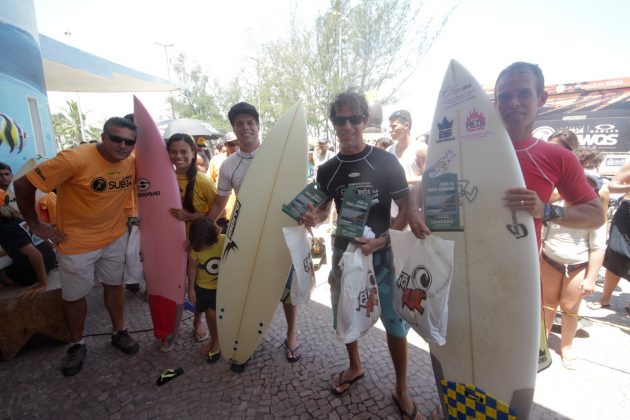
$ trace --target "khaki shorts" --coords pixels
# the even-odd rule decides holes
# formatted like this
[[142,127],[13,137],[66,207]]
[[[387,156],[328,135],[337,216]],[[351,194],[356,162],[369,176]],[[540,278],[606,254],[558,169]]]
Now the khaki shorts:
[[70,302],[75,301],[85,297],[93,287],[96,278],[102,284],[115,286],[123,284],[123,277],[128,233],[126,231],[121,237],[104,247],[90,252],[78,254],[69,254],[57,253],[62,292],[62,300]]

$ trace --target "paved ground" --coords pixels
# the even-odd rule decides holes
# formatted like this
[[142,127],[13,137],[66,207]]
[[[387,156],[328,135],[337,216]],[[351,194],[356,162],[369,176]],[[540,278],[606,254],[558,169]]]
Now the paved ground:
[[[345,349],[332,334],[325,266],[318,274],[318,286],[311,302],[300,309],[298,328],[304,359],[293,365],[286,361],[283,349],[285,323],[280,306],[269,332],[246,371],[240,375],[231,372],[225,360],[209,366],[199,352],[201,345],[192,340],[190,312],[186,315],[174,352],[163,354],[153,340],[147,305],[139,295],[128,294],[126,311],[129,328],[141,344],[140,353],[130,356],[124,355],[109,344],[109,322],[102,304],[102,290],[96,287],[89,297],[89,318],[86,327],[88,354],[83,370],[76,377],[66,378],[60,374],[60,362],[67,346],[44,339],[33,340],[13,361],[0,362],[0,418],[21,419],[112,418],[250,418],[254,419],[301,418],[399,418],[390,396],[395,379],[383,331],[375,327],[361,342],[361,355],[367,375],[353,387],[349,394],[340,398],[332,396],[328,389],[330,377],[345,368]],[[630,283],[622,280],[612,299],[611,310],[590,311],[584,304],[580,313],[611,324],[592,323],[584,328],[574,346],[581,363],[579,370],[569,371],[562,367],[558,356],[559,336],[552,333],[550,344],[554,364],[539,375],[531,419],[630,419],[630,321],[623,308],[630,299]],[[411,395],[425,416],[438,417],[438,399],[426,344],[414,334],[410,338],[409,382]],[[156,386],[155,381],[163,369],[182,367],[186,373],[161,387]],[[599,285],[592,300],[596,300],[602,291]]]

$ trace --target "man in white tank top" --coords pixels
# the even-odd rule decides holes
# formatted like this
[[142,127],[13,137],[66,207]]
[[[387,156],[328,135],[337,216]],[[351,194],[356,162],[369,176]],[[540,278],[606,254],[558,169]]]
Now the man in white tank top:
[[[427,152],[427,144],[412,139],[411,135],[412,119],[408,110],[400,110],[391,114],[389,118],[390,126],[390,135],[396,142],[386,150],[395,155],[398,159],[405,172],[407,183],[411,186],[418,184],[421,180],[425,167]],[[392,202],[391,211],[391,217],[394,218],[398,215],[398,208],[394,202]]]

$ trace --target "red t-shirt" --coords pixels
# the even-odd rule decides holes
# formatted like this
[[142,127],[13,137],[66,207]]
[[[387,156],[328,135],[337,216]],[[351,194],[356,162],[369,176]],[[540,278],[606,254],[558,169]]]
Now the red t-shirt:
[[[597,198],[597,194],[587,181],[582,166],[573,152],[558,146],[531,137],[526,139],[513,142],[525,181],[527,188],[535,191],[544,203],[548,202],[555,187],[559,192],[568,207],[582,204]],[[539,250],[541,243],[541,235],[542,219],[534,219]]]

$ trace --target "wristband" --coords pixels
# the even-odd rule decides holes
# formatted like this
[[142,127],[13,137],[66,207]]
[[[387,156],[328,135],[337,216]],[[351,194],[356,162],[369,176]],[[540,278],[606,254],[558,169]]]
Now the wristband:
[[544,213],[542,219],[543,223],[544,222],[560,219],[564,216],[564,209],[560,206],[554,205],[547,203],[544,207]]

